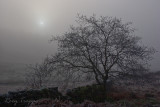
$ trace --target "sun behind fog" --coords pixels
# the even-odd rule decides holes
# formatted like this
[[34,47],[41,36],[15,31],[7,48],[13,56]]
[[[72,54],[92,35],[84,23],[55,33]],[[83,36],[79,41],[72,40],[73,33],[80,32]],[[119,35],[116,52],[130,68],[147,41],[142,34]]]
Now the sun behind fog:
[[44,21],[41,20],[39,23],[40,25],[44,25]]

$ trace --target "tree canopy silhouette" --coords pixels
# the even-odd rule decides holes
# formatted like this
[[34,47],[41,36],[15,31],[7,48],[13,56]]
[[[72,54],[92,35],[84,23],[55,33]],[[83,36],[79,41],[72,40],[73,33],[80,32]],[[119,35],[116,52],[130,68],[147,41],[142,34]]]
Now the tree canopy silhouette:
[[84,77],[88,74],[92,75],[98,84],[104,85],[105,88],[107,88],[106,83],[109,78],[116,77],[122,75],[124,76],[136,73],[139,73],[148,69],[147,62],[152,58],[151,55],[155,52],[153,48],[149,48],[145,46],[140,43],[141,38],[134,35],[134,28],[131,27],[131,23],[122,23],[121,19],[109,17],[101,17],[97,19],[96,16],[87,17],[82,15],[83,16],[78,16],[77,26],[71,26],[70,30],[63,35],[55,38],[58,42],[58,52],[50,58],[50,64],[53,64],[59,71],[77,73],[81,73],[80,75],[76,75],[80,77]]

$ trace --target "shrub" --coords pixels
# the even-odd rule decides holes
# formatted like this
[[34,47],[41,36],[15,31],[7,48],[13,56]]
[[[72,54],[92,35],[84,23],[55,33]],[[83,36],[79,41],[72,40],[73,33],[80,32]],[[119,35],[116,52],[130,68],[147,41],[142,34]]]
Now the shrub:
[[94,84],[95,85],[89,86],[79,87],[72,90],[66,94],[67,96],[71,98],[71,102],[72,101],[75,103],[80,103],[84,101],[85,100],[90,100],[96,102],[105,102],[103,101],[108,100],[112,101],[112,99],[104,95],[104,90],[103,86]]
[[149,98],[154,97],[154,95],[149,93],[146,93],[145,96],[145,98]]

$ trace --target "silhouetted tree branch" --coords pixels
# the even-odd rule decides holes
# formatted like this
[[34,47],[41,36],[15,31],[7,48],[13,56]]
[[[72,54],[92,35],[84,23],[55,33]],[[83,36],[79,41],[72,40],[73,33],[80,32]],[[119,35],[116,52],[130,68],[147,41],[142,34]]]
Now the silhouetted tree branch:
[[94,79],[96,80],[98,84],[104,85],[107,89],[106,84],[108,79],[112,77],[116,77],[122,75],[128,75],[142,72],[147,70],[147,61],[151,59],[151,55],[155,52],[153,48],[149,48],[140,44],[139,41],[140,41],[140,37],[134,35],[134,29],[130,27],[131,23],[127,23],[123,24],[121,20],[116,18],[106,17],[101,17],[98,19],[94,16],[88,17],[81,15],[83,16],[78,16],[78,20],[77,21],[79,25],[79,26],[76,27],[72,26],[71,27],[70,31],[61,36],[59,36],[54,39],[58,41],[58,46],[59,46],[57,54],[53,56],[50,60],[50,64],[54,64],[58,67],[64,72],[74,72],[76,77],[76,72],[80,72],[82,73],[81,77],[83,77],[83,74],[91,73],[94,75]]

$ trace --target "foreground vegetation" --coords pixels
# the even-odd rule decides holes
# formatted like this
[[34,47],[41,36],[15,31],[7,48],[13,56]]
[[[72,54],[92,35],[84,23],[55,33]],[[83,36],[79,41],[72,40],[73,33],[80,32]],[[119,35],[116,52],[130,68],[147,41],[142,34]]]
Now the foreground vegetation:
[[53,88],[46,88],[38,90],[27,90],[15,92],[8,92],[8,94],[3,94],[5,95],[0,96],[0,107],[24,107],[28,106],[33,107],[79,107],[160,107],[160,91],[155,89],[152,89],[144,91],[138,91],[128,90],[121,87],[117,87],[113,86],[106,95],[104,95],[104,91],[103,86],[98,85],[94,84],[95,85],[91,85],[75,88],[71,90],[67,90],[65,95],[63,95],[59,92],[57,87]]

